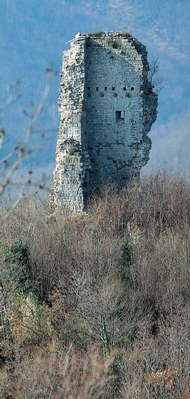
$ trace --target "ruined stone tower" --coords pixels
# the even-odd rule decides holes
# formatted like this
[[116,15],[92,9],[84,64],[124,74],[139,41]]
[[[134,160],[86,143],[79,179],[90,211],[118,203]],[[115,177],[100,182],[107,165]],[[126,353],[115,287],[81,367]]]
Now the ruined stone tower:
[[151,84],[148,80],[148,68],[147,53],[145,47],[129,34],[125,32],[111,33],[98,32],[93,34],[76,35],[75,39],[71,41],[71,47],[64,55],[59,103],[60,123],[56,154],[56,167],[54,173],[53,202],[55,207],[60,207],[70,212],[79,212],[84,210],[87,199],[92,192],[107,182],[112,182],[122,188],[132,177],[139,177],[141,168],[148,162],[151,143],[147,135],[156,118],[157,108],[157,96],[152,90]]

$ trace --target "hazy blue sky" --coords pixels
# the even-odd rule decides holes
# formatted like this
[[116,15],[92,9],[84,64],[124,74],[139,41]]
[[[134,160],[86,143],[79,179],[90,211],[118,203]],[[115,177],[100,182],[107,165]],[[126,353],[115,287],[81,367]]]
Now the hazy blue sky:
[[[19,79],[21,83],[20,92],[23,96],[16,104],[0,115],[0,125],[6,128],[10,146],[15,143],[27,124],[27,117],[21,112],[31,100],[37,104],[42,93],[45,82],[45,68],[53,61],[56,70],[61,71],[62,53],[68,46],[68,41],[72,39],[77,32],[91,32],[99,30],[113,31],[123,30],[131,32],[137,39],[147,46],[150,62],[158,57],[160,68],[159,75],[164,79],[163,88],[159,95],[159,111],[157,120],[151,131],[152,145],[151,158],[146,169],[152,170],[156,167],[183,170],[190,170],[189,146],[190,142],[190,0],[67,0],[0,0],[0,61],[1,77],[0,104],[5,101],[9,85]],[[51,172],[55,157],[55,145],[58,126],[57,103],[59,88],[59,77],[54,79],[45,112],[37,127],[56,129],[47,135],[44,151],[36,158],[31,159],[35,164],[37,170],[45,169]],[[36,133],[35,145],[40,138]]]

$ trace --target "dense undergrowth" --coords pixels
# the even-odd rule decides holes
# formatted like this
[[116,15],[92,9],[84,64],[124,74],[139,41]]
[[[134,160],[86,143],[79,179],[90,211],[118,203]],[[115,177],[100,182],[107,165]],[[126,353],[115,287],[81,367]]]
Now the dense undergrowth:
[[0,398],[5,399],[113,399],[169,399],[190,398],[190,184],[180,177],[158,174],[142,181],[140,189],[134,185],[119,193],[111,186],[105,187],[100,196],[93,199],[89,205],[88,214],[69,217],[61,214],[49,216],[47,203],[43,205],[34,199],[26,200],[5,217],[2,211],[0,223],[0,296],[1,316],[0,339]]

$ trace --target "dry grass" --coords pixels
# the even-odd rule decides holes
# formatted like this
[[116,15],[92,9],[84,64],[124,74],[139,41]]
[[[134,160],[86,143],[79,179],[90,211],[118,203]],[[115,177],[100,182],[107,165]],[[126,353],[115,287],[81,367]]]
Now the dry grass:
[[[33,200],[23,202],[5,219],[1,216],[1,276],[4,291],[5,311],[9,319],[12,336],[15,359],[11,367],[6,359],[9,343],[1,331],[0,342],[2,352],[0,359],[2,361],[0,385],[2,398],[66,398],[147,399],[190,398],[190,338],[189,334],[190,304],[190,184],[183,178],[158,174],[142,182],[140,189],[135,185],[118,193],[116,189],[110,186],[104,188],[99,197],[94,197],[89,206],[89,215],[68,217],[64,215],[54,218],[49,218],[47,209]],[[29,260],[29,272],[25,280],[20,279],[20,284],[28,284],[28,278],[33,289],[18,292],[18,281],[14,280],[11,270],[18,264],[6,259],[7,252],[16,243],[27,245]],[[23,300],[30,307],[30,311],[19,305]]]

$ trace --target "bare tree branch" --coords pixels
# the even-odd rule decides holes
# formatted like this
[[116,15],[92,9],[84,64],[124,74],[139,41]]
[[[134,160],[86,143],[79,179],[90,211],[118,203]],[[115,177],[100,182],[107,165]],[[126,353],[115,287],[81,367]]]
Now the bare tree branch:
[[[26,149],[28,145],[32,135],[34,126],[35,126],[40,116],[44,109],[45,104],[48,96],[53,73],[52,69],[48,69],[47,72],[47,78],[45,87],[43,95],[38,107],[32,116],[29,124],[26,130],[25,134],[24,139],[21,145],[18,146],[18,153],[15,160],[10,168],[6,174],[1,184],[0,185],[0,195],[2,195],[6,188],[9,184],[14,174],[17,170],[22,162],[26,154]],[[7,103],[11,104],[10,99]],[[8,157],[12,156],[9,153]]]
[[148,77],[149,81],[157,93],[158,93],[163,89],[164,77],[163,79],[160,75],[159,77],[159,62],[157,58],[151,63],[150,64],[149,75]]

